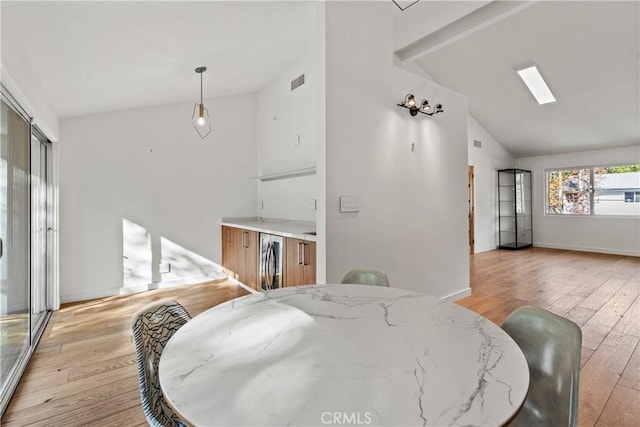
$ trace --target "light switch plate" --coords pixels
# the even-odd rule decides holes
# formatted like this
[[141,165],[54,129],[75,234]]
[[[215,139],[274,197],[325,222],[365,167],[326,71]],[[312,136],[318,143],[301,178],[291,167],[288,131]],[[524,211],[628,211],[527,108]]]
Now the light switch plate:
[[308,209],[311,210],[315,211],[317,208],[317,206],[316,199],[309,199],[308,204]]
[[259,209],[263,209],[264,207],[264,201],[262,200],[258,200],[257,204],[257,208]]
[[360,197],[352,195],[346,195],[344,196],[340,196],[340,212],[344,213],[355,212],[360,212]]

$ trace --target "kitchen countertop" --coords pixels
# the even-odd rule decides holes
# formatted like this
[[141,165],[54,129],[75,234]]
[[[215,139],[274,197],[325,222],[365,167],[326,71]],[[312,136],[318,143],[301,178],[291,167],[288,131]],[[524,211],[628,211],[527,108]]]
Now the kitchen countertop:
[[227,226],[241,228],[254,231],[272,234],[315,242],[316,242],[316,235],[308,233],[315,233],[316,229],[315,223],[311,221],[288,220],[256,217],[250,218],[222,218],[222,225]]

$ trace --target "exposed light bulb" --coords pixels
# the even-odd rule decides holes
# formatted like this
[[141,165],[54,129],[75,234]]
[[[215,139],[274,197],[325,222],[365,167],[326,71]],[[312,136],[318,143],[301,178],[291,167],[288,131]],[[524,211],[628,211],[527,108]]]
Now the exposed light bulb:
[[204,104],[199,104],[199,116],[196,122],[198,126],[204,126],[207,124],[207,120],[205,117],[205,111]]
[[431,116],[437,113],[440,113],[444,111],[441,103],[432,107],[427,100],[423,98],[419,104],[416,100],[415,96],[412,94],[407,94],[402,102],[397,104],[398,106],[408,108],[411,116],[416,116],[421,113]]

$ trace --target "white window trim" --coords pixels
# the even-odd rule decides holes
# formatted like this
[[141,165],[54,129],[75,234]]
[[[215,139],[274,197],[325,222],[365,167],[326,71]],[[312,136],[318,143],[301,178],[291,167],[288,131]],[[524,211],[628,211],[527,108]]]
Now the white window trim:
[[639,163],[614,163],[612,164],[599,164],[545,168],[543,176],[543,188],[544,192],[543,197],[543,214],[545,217],[564,218],[589,218],[612,219],[636,219],[640,218],[639,214],[626,215],[614,214],[595,214],[594,201],[593,195],[594,191],[592,185],[589,191],[590,193],[590,213],[588,214],[550,213],[548,209],[549,202],[548,183],[548,172],[567,170],[590,169],[590,183],[593,184],[593,168],[604,168],[626,166],[634,165]]

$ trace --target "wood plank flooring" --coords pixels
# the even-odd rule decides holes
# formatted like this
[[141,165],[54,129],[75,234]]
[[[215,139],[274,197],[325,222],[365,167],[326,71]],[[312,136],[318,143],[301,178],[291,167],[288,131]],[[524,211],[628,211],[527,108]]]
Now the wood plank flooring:
[[579,391],[579,426],[605,426],[609,427],[638,426],[640,421],[640,299],[640,258],[536,248],[513,252],[496,250],[471,256],[471,273],[472,295],[457,302],[479,313],[500,325],[511,311],[522,305],[531,305],[546,309],[573,320],[582,328],[583,342]]
[[146,426],[147,422],[142,412],[139,394],[135,352],[131,336],[131,318],[134,313],[149,303],[165,298],[172,298],[182,303],[193,317],[211,306],[248,293],[243,288],[229,281],[191,286],[184,286],[125,296],[114,297],[64,305],[60,310],[54,313],[0,424],[4,426]]
[[[583,331],[583,343],[580,393],[579,426],[637,427],[640,417],[640,258],[535,248],[518,251],[491,251],[471,256],[471,296],[457,302],[500,324],[511,311],[522,305],[534,305],[553,311],[578,323]],[[193,316],[212,306],[247,293],[244,289],[229,281],[153,291],[135,295],[108,298],[66,305],[52,316],[41,341],[1,422],[3,426],[140,426],[147,425],[140,406],[135,358],[130,329],[130,317],[145,304],[164,298],[179,300]]]

